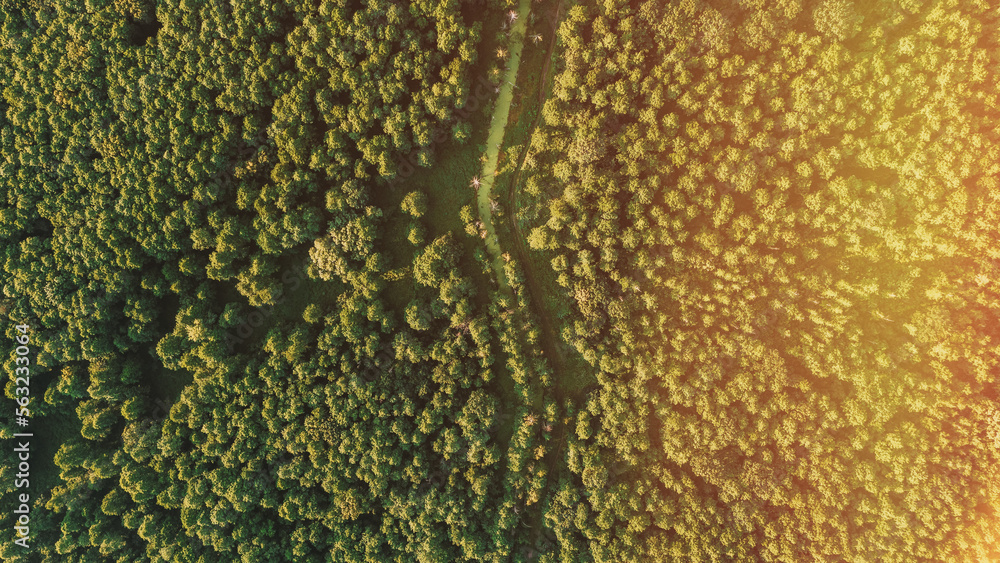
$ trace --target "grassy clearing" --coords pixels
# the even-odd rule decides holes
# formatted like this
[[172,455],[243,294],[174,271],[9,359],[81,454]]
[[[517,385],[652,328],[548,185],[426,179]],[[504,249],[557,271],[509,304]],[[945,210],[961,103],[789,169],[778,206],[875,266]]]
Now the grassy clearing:
[[[194,381],[192,376],[189,372],[172,370],[165,368],[156,350],[156,340],[147,347],[148,358],[143,374],[142,385],[148,386],[151,399],[160,401],[166,404],[176,401],[184,387]],[[173,331],[180,305],[179,296],[173,293],[169,293],[162,298],[160,305],[161,313],[157,320],[157,331],[161,336]]]
[[[485,152],[492,107],[495,96],[492,89],[484,86],[496,59],[495,52],[500,43],[492,31],[501,29],[503,15],[493,12],[483,26],[483,38],[478,53],[478,61],[471,70],[471,88],[465,107],[459,110],[456,121],[445,125],[430,148],[433,155],[430,167],[414,166],[411,172],[385,184],[375,191],[375,203],[388,212],[385,218],[383,244],[391,269],[410,266],[416,249],[406,238],[413,218],[399,211],[399,205],[405,195],[415,190],[428,194],[429,211],[419,220],[425,230],[425,241],[429,242],[449,232],[453,232],[456,240],[462,244],[468,265],[474,264],[474,252],[481,247],[479,241],[465,235],[460,213],[462,206],[475,205],[475,191],[469,187],[471,179],[479,174],[482,156]],[[451,136],[452,126],[466,124],[471,132],[465,141],[457,141]],[[474,266],[467,269],[478,287],[489,287],[489,280]],[[480,292],[479,301],[484,305],[490,303],[486,292]],[[393,284],[393,289],[400,288],[410,282],[402,280]],[[400,155],[401,161],[415,161],[411,155]],[[469,18],[480,15],[470,13]]]

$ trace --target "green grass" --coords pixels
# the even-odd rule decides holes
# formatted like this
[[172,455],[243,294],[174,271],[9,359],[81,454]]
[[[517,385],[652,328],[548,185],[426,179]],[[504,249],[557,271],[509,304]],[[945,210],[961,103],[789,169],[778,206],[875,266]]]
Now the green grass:
[[[399,203],[408,192],[419,190],[428,195],[428,211],[420,220],[426,230],[426,243],[451,231],[462,246],[469,265],[474,263],[472,255],[481,245],[479,241],[465,235],[459,212],[464,205],[475,205],[475,193],[469,186],[471,179],[479,174],[482,156],[485,151],[494,96],[491,91],[485,99],[476,99],[478,106],[465,117],[457,114],[455,120],[445,126],[444,132],[449,134],[452,124],[466,122],[471,126],[471,136],[463,142],[456,141],[449,136],[440,142],[432,144],[433,159],[430,167],[415,167],[409,176],[389,183],[375,192],[374,202],[383,209],[388,210],[382,245],[392,268],[407,266],[411,263],[416,248],[406,238],[407,228],[412,218],[399,211]],[[470,101],[475,94],[477,81],[488,76],[498,44],[491,30],[500,29],[503,15],[492,12],[483,26],[483,36],[478,53],[477,63],[471,69]],[[470,270],[478,287],[489,287],[490,281],[474,266]],[[486,293],[480,291],[482,304],[488,304]]]
[[[527,176],[523,169],[518,173],[544,101],[551,95],[555,68],[552,62],[544,85],[541,81],[546,61],[556,53],[549,53],[548,47],[553,33],[551,20],[558,8],[558,0],[548,0],[535,6],[536,16],[529,28],[528,37],[536,33],[544,38],[538,44],[528,41],[522,54],[521,65],[515,89],[516,94],[508,122],[503,149],[506,157],[499,170],[495,185],[499,193],[511,193],[515,209],[505,208],[505,220],[497,222],[498,236],[504,248],[521,248],[522,268],[530,271],[531,281],[532,304],[550,319],[551,334],[542,333],[542,347],[550,350],[558,347],[561,351],[562,365],[557,366],[557,394],[578,399],[597,382],[593,367],[583,359],[578,352],[562,340],[560,333],[564,320],[570,318],[572,299],[556,281],[557,277],[550,264],[556,253],[548,251],[542,252],[529,249],[525,240],[520,240],[509,222],[517,219],[517,211],[525,208],[529,213],[536,203],[524,200],[523,183]],[[526,236],[537,223],[523,225],[522,234]]]
[[282,322],[303,323],[303,313],[306,307],[311,304],[317,304],[323,312],[330,310],[335,306],[338,296],[346,289],[339,280],[331,280],[327,281],[311,278],[306,271],[299,270],[306,262],[305,258],[296,258],[292,256],[282,257],[281,263],[283,275],[295,276],[297,283],[288,278],[290,282],[282,285],[283,291],[280,304],[272,309],[272,315],[259,329],[263,336],[272,325]]
[[[413,190],[421,190],[429,195],[429,212],[420,219],[426,229],[428,242],[449,232],[454,232],[456,240],[462,242],[465,252],[470,256],[479,245],[478,241],[464,235],[464,228],[460,216],[460,209],[466,205],[475,205],[475,193],[469,186],[470,180],[479,173],[479,163],[485,141],[485,131],[489,122],[486,107],[475,113],[472,120],[473,134],[472,141],[462,145],[452,140],[441,145],[437,161],[431,169],[420,169],[399,189],[400,197]],[[412,248],[404,233],[400,243]],[[411,219],[400,213],[407,225]]]
[[[185,386],[193,381],[192,375],[188,372],[165,369],[156,350],[157,341],[153,341],[146,349],[149,356],[143,374],[141,384],[149,388],[151,398],[168,403],[175,401]],[[180,305],[180,298],[175,294],[169,293],[160,300],[160,314],[156,322],[157,334],[164,335],[173,331]]]

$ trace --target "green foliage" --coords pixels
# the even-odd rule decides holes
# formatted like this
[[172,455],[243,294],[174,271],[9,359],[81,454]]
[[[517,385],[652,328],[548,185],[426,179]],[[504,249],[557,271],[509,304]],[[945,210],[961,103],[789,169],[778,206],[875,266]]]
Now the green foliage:
[[407,194],[403,199],[401,203],[401,207],[402,211],[416,218],[422,217],[427,212],[428,204],[428,200],[425,193],[419,191],[415,191]]
[[458,254],[458,249],[450,233],[437,239],[425,247],[421,253],[415,258],[413,266],[414,276],[419,283],[425,286],[437,286],[447,278],[455,267]]
[[[5,3],[0,10],[0,169],[0,262],[3,290],[0,315],[32,327],[33,423],[44,426],[57,408],[77,417],[80,433],[53,446],[57,486],[45,491],[33,479],[32,552],[26,555],[3,549],[1,558],[12,561],[498,561],[511,559],[515,522],[501,519],[492,495],[507,479],[495,427],[498,403],[492,360],[499,350],[485,304],[463,272],[465,250],[445,236],[431,243],[412,268],[424,283],[414,291],[417,316],[388,307],[386,251],[410,240],[423,249],[424,225],[389,241],[382,230],[385,181],[396,178],[403,153],[427,167],[441,147],[438,131],[461,142],[473,133],[457,112],[471,95],[471,69],[480,47],[480,18],[500,19],[492,1],[474,11],[458,3],[273,3],[119,0],[81,4]],[[417,219],[431,211],[428,195],[414,191],[402,208]],[[167,380],[184,379],[183,391],[164,398]],[[307,254],[312,279],[295,266]],[[317,303],[302,303],[306,291],[321,295]],[[7,479],[3,501],[12,501],[12,479]]]
[[573,478],[562,478],[547,507],[545,524],[557,536],[561,560],[634,561],[995,560],[997,553],[998,450],[979,430],[995,424],[999,337],[991,322],[997,311],[996,225],[1000,212],[995,179],[1000,140],[996,132],[996,54],[987,46],[997,18],[984,2],[745,2],[722,6],[697,1],[584,3],[571,6],[559,30],[563,64],[527,158],[536,165],[526,183],[543,198],[528,241],[533,248],[555,250],[552,266],[576,307],[561,333],[599,372],[599,383],[575,421],[565,457]]

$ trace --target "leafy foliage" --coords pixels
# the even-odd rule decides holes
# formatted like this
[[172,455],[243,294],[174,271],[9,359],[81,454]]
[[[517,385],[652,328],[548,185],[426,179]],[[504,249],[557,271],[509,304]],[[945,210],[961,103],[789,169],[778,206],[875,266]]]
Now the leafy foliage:
[[987,47],[997,15],[982,2],[824,2],[583,2],[572,7],[560,29],[563,65],[527,160],[541,218],[528,239],[533,248],[547,250],[576,311],[562,333],[600,372],[600,385],[579,414],[565,459],[574,474],[551,499],[546,521],[559,537],[562,561],[619,561],[988,560],[997,558],[998,454],[995,438],[998,360],[997,212],[996,52]]
[[[465,274],[469,257],[447,234],[425,245],[417,232],[412,266],[389,277],[383,255],[400,240],[382,240],[383,202],[400,154],[417,153],[417,163],[429,167],[445,140],[430,133],[453,130],[458,142],[468,137],[468,125],[454,123],[469,94],[482,23],[471,19],[475,9],[457,2],[347,2],[265,3],[171,0],[164,2],[4,3],[2,18],[0,239],[4,316],[33,327],[36,418],[61,410],[76,414],[80,430],[62,438],[54,455],[56,484],[34,499],[31,552],[3,549],[8,561],[499,561],[509,559],[519,544],[514,506],[523,483],[508,474],[503,420],[514,418],[494,382],[501,325]],[[387,293],[410,283],[413,315],[387,307]],[[403,206],[415,219],[427,212],[432,196],[415,191]],[[165,400],[162,383],[174,374],[187,376],[179,395]],[[481,3],[479,17],[499,11],[493,3]]]

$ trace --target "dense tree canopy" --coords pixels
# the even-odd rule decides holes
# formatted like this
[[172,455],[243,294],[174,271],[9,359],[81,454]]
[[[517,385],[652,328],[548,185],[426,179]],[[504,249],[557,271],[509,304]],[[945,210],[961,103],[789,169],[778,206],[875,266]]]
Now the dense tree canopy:
[[562,333],[599,371],[600,388],[590,395],[565,459],[576,475],[553,499],[547,520],[559,535],[564,562],[591,556],[598,561],[992,560],[998,557],[997,344],[998,173],[996,12],[985,3],[946,0],[922,2],[689,2],[585,2],[572,6],[560,29],[563,66],[532,142],[527,188],[537,200],[538,220],[528,242],[545,251],[576,309]]
[[[5,409],[23,408],[21,374],[30,372],[32,450],[31,549],[0,543],[3,561],[337,562],[540,561],[988,561],[1000,559],[1000,323],[1000,183],[997,13],[988,2],[947,0],[542,1],[560,15],[551,89],[535,130],[511,122],[504,164],[520,179],[514,203],[465,171],[481,168],[492,96],[499,88],[515,19],[541,20],[506,0],[385,1],[102,0],[0,3],[0,316],[4,316]],[[476,197],[521,221],[534,258],[484,245],[489,219],[476,217]],[[9,450],[0,466],[2,505],[16,506],[15,457]],[[532,295],[537,264],[539,257],[564,295]],[[597,383],[572,388],[574,363],[592,368]],[[533,303],[560,299],[571,306],[554,321]],[[547,87],[527,61],[525,101]],[[0,430],[9,439],[19,428],[6,416]]]
[[[385,182],[396,177],[399,155],[415,154],[415,164],[428,167],[446,141],[431,131],[456,131],[456,141],[466,140],[468,124],[456,124],[457,112],[468,101],[484,17],[499,14],[493,2],[235,2],[169,2],[5,3],[2,10],[0,146],[0,239],[4,316],[30,327],[35,368],[33,415],[38,425],[56,425],[53,486],[33,499],[31,551],[4,542],[4,561],[504,561],[524,544],[515,508],[526,504],[531,473],[506,462],[527,448],[500,435],[527,404],[502,400],[493,363],[510,340],[511,324],[493,314],[491,289],[469,281],[470,259],[448,233],[410,245],[384,238],[386,219],[401,213]],[[410,189],[401,209],[417,220],[432,206],[426,193]],[[386,254],[403,252],[411,266],[389,276]],[[387,299],[400,291],[412,297],[407,310],[394,310]],[[164,381],[181,378],[179,396],[164,397]]]

